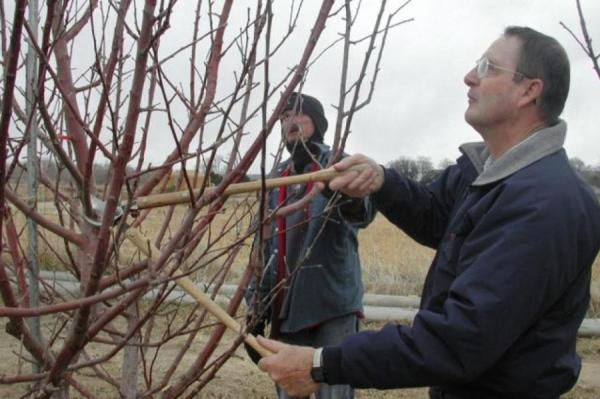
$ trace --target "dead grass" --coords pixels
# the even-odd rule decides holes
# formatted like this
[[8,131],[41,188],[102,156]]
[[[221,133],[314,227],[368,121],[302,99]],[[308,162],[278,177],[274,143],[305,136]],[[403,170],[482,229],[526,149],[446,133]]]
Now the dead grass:
[[[426,274],[434,255],[434,251],[418,244],[386,220],[382,215],[378,214],[373,223],[359,233],[359,250],[363,267],[363,280],[366,292],[397,295],[420,295]],[[200,281],[209,281],[218,273],[227,254],[230,243],[241,242],[242,248],[226,278],[227,283],[237,283],[248,261],[250,249],[251,238],[243,239],[250,219],[248,215],[255,211],[252,197],[237,196],[227,202],[223,210],[216,215],[208,231],[194,252],[187,267],[193,267],[195,271],[194,276]],[[40,261],[44,268],[52,270],[66,270],[64,263],[66,259],[63,242],[56,235],[46,234],[47,243],[40,242]],[[600,317],[600,255],[594,263],[592,270],[592,299],[587,317]],[[152,211],[141,227],[147,237],[154,239],[168,213],[167,208],[159,208]],[[177,206],[171,224],[167,231],[167,237],[177,229],[186,209],[186,206]],[[120,252],[122,260],[135,258],[135,250],[130,243],[125,242]],[[57,214],[51,203],[43,203],[41,212],[57,221]],[[14,212],[17,226],[23,226],[24,220],[20,213]],[[206,211],[202,211],[197,219],[203,217]],[[26,240],[22,239],[21,245],[26,245]]]
[[434,251],[415,242],[399,229],[387,221],[382,215],[378,214],[372,224],[359,233],[359,250],[363,267],[363,280],[366,292],[370,292],[382,294],[405,295],[420,295],[423,282],[429,266],[434,256]]

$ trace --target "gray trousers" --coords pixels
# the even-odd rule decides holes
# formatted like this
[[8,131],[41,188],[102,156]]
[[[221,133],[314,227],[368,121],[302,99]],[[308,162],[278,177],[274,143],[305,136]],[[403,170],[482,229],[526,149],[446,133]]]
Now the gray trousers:
[[[358,319],[356,314],[351,314],[328,320],[313,328],[306,329],[293,333],[281,333],[278,340],[291,344],[304,346],[319,347],[341,343],[344,338],[357,332],[358,330]],[[350,399],[354,398],[354,390],[348,385],[330,385],[322,383],[319,388],[315,393],[316,399]],[[297,399],[299,398],[290,396],[282,389],[277,387],[278,399]]]

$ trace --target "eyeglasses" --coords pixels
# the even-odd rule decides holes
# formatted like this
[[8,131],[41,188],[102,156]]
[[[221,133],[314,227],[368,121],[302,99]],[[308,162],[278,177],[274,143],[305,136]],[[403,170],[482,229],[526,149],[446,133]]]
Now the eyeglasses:
[[483,56],[478,60],[476,62],[476,68],[477,78],[481,79],[489,75],[490,70],[495,70],[507,72],[512,74],[521,78],[528,78],[528,76],[520,72],[511,70],[500,66],[490,61],[487,56]]

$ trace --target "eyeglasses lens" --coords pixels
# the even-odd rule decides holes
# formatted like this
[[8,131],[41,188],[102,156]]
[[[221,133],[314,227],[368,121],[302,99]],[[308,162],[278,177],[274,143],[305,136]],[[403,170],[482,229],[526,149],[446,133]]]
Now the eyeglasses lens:
[[477,75],[480,79],[486,76],[488,71],[489,66],[487,57],[483,57],[477,61]]

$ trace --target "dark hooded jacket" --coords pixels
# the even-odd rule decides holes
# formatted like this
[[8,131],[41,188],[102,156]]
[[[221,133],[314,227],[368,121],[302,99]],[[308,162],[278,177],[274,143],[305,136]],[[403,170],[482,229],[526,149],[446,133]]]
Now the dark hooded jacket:
[[[282,292],[282,305],[277,309],[274,289],[277,285],[277,270],[281,237],[277,220],[272,225],[272,229],[266,240],[265,263],[260,282],[253,281],[246,297],[249,304],[271,321],[277,318],[281,332],[290,333],[318,325],[327,320],[352,313],[363,313],[362,301],[363,293],[357,235],[358,229],[366,226],[374,219],[375,211],[369,199],[356,201],[330,194],[319,194],[306,206],[285,216],[285,275],[286,283]],[[291,168],[291,159],[277,166],[274,177],[283,175],[286,170],[291,174],[311,172],[327,165],[331,153],[328,146],[315,141],[312,145],[317,147],[319,166],[314,163],[306,163],[304,170],[296,172]],[[280,188],[272,190],[269,194],[269,207],[272,211],[283,205],[294,203],[306,195],[308,188],[304,183],[288,187],[285,203],[281,203]]]

